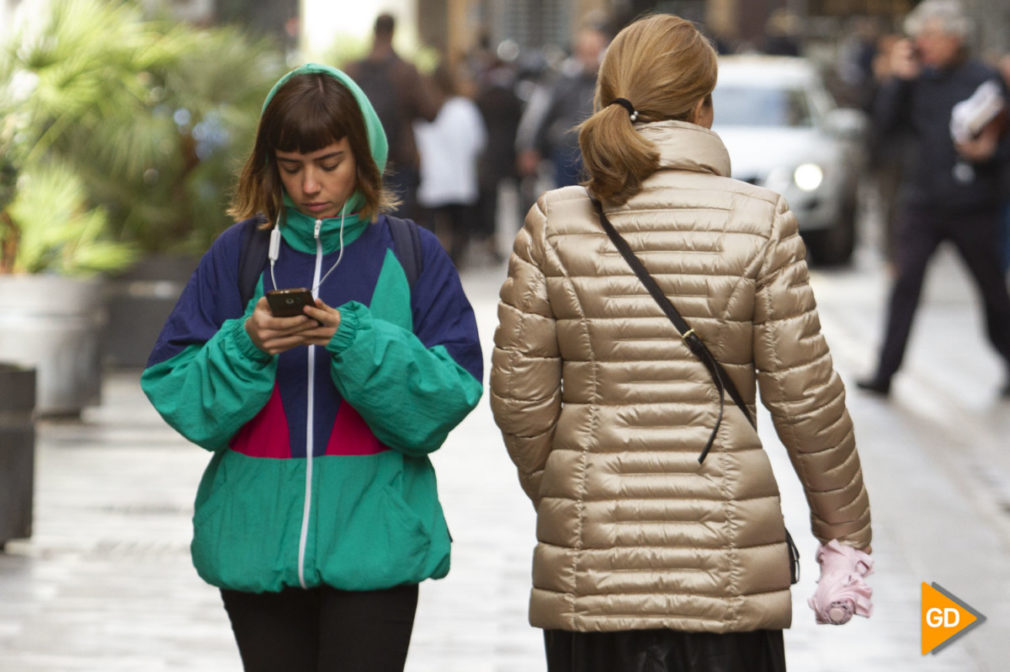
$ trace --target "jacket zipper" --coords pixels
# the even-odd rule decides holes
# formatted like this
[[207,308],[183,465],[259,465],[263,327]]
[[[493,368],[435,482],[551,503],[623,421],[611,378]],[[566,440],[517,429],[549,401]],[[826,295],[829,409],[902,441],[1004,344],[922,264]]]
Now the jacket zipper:
[[[313,429],[314,421],[314,382],[316,345],[309,345],[307,355],[307,379],[306,438],[306,475],[305,496],[299,546],[299,564],[298,568],[299,582],[303,590],[308,588],[305,578],[305,559],[307,548],[309,523],[311,512],[313,471],[314,435]],[[322,246],[320,236],[322,220],[316,219],[314,229],[314,236],[316,243],[316,257],[312,289],[313,297],[318,298],[322,261]]]

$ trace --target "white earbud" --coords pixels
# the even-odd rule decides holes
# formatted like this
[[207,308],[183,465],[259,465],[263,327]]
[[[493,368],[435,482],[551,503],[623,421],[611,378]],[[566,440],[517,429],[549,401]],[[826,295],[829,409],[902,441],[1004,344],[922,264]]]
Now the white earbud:
[[279,255],[281,240],[281,233],[279,228],[280,222],[280,214],[278,214],[275,225],[271,231],[268,252],[268,256],[270,268],[271,281],[275,290],[277,287],[276,279],[274,273],[274,267]]
[[268,256],[271,262],[276,262],[279,256],[280,245],[281,241],[281,234],[278,226],[277,225],[271,230]]

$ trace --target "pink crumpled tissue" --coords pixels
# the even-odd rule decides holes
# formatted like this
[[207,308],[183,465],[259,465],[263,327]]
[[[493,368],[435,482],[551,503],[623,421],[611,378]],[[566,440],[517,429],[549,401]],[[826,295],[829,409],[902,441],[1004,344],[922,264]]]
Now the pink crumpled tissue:
[[853,615],[868,617],[872,614],[872,589],[863,579],[873,571],[873,559],[866,553],[840,543],[836,540],[832,540],[826,544],[821,545],[816,554],[816,558],[821,567],[821,574],[815,594],[808,600],[808,605],[815,611],[817,624],[829,624],[840,625],[849,621]]

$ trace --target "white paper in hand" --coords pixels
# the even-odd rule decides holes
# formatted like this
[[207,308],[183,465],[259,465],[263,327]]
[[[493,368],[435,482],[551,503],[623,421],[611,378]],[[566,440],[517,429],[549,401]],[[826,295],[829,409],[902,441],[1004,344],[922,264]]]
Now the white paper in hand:
[[980,131],[1000,113],[1005,104],[1001,88],[995,80],[988,80],[979,86],[971,97],[956,104],[952,110],[950,125],[951,136],[956,143],[966,142],[977,136]]

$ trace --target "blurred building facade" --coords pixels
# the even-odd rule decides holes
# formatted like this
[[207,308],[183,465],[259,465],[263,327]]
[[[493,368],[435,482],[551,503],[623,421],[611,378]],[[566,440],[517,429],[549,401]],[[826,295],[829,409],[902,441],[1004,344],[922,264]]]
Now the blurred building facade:
[[[853,17],[870,17],[878,20],[883,30],[900,30],[901,19],[917,4],[917,0],[411,0],[416,3],[419,35],[423,43],[449,54],[466,52],[482,36],[492,45],[511,39],[522,49],[540,49],[550,46],[566,47],[580,26],[588,21],[597,22],[603,17],[608,27],[614,32],[640,14],[656,11],[673,13],[703,24],[713,36],[734,44],[757,45],[777,16],[790,15],[801,38],[823,40],[840,33]],[[977,28],[976,46],[983,55],[1010,52],[1010,3],[987,0],[961,0],[966,12],[974,18]]]
[[[884,30],[900,30],[900,20],[918,0],[359,0],[353,3],[334,3],[330,0],[135,0],[152,12],[170,12],[181,20],[197,23],[239,23],[254,31],[273,36],[291,50],[312,47],[329,36],[350,31],[367,40],[371,23],[380,11],[390,11],[399,17],[403,31],[423,45],[455,58],[483,43],[493,46],[510,39],[521,50],[566,49],[579,28],[588,21],[605,24],[613,33],[640,14],[653,11],[674,13],[703,24],[712,36],[734,45],[756,45],[764,35],[773,16],[788,13],[801,40],[829,40],[840,34],[853,17],[875,17]],[[980,55],[991,57],[1010,52],[1010,1],[960,0],[978,28],[975,46]],[[35,10],[54,0],[0,0],[0,37],[12,30],[16,10]],[[321,49],[309,48],[309,56]]]

